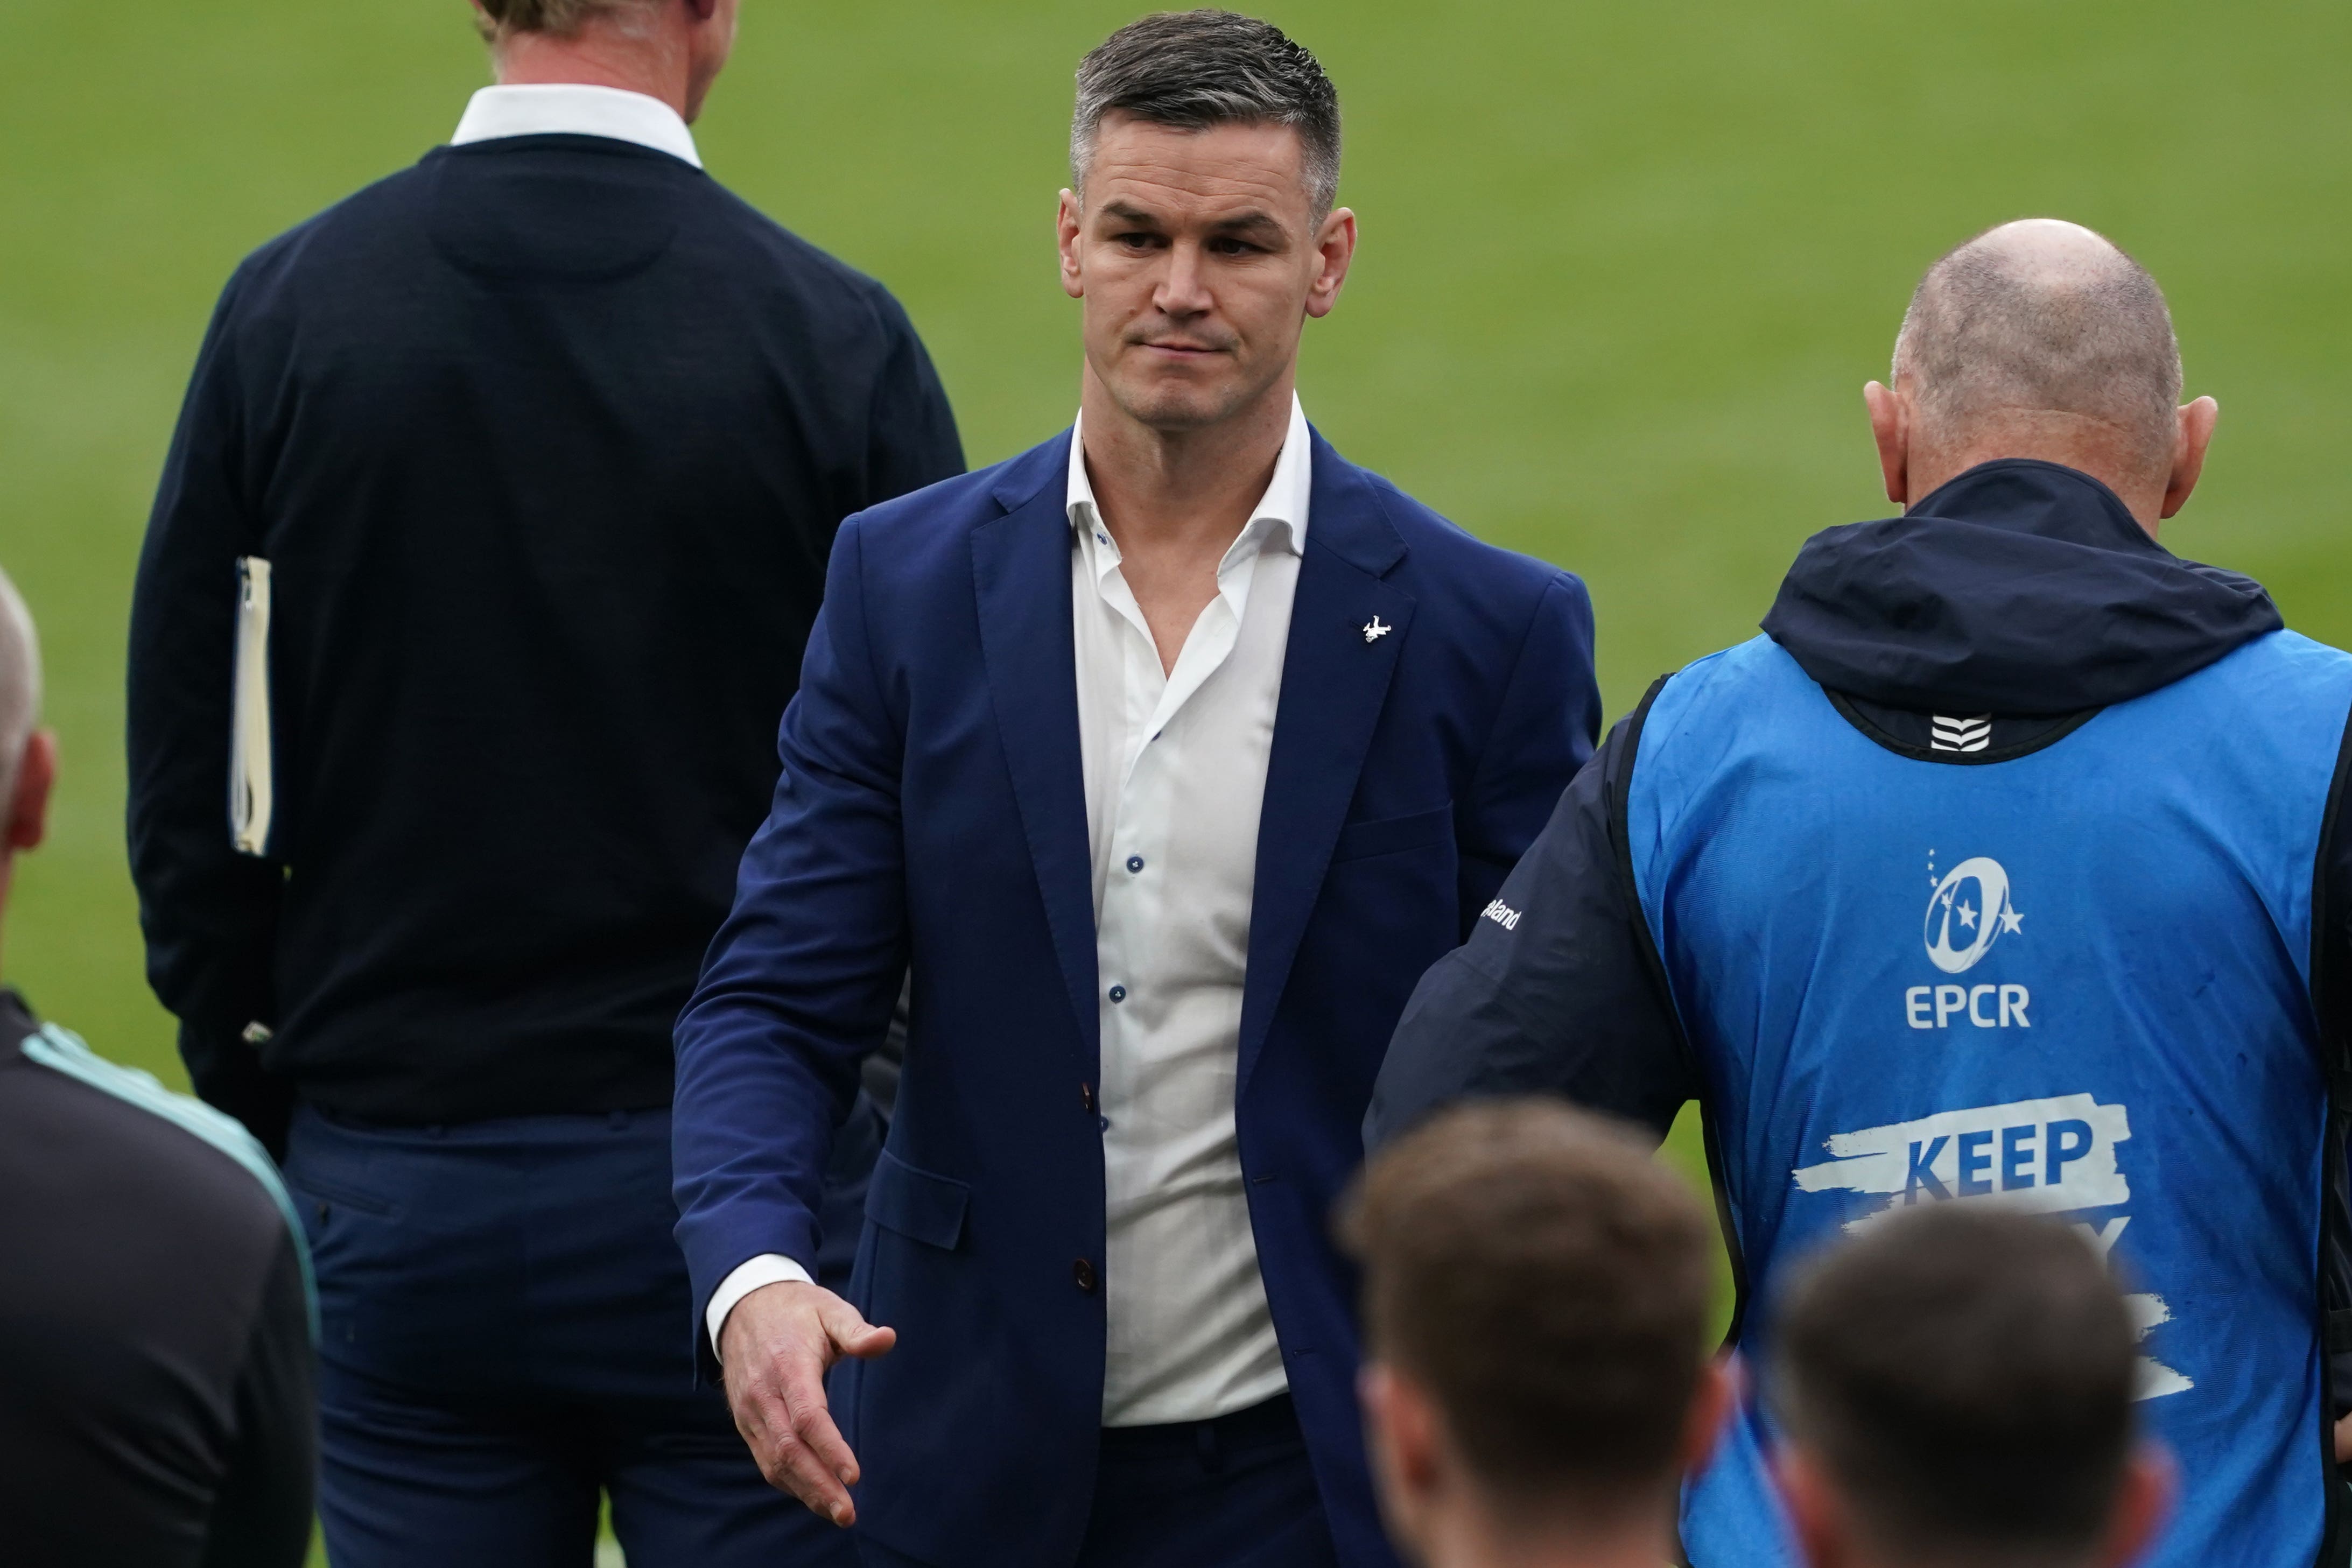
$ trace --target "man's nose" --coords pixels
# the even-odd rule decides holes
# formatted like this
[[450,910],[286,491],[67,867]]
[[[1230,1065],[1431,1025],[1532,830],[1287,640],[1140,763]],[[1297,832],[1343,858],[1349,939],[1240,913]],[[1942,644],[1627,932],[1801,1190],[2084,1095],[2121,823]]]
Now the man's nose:
[[1176,317],[1197,317],[1213,309],[1213,297],[1208,287],[1204,253],[1201,246],[1181,242],[1169,249],[1169,263],[1155,294],[1154,304],[1164,314]]

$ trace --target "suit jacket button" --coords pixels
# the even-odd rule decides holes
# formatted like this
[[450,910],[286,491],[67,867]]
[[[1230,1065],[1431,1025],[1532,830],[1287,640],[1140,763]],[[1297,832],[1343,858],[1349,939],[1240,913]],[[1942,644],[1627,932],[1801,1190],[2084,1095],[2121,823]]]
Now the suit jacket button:
[[1097,1095],[1093,1085],[1089,1082],[1082,1082],[1081,1089],[1082,1104],[1088,1114],[1095,1114],[1097,1110]]
[[1096,1265],[1088,1259],[1082,1258],[1076,1260],[1073,1267],[1073,1273],[1076,1284],[1082,1292],[1091,1296],[1098,1291],[1099,1281]]

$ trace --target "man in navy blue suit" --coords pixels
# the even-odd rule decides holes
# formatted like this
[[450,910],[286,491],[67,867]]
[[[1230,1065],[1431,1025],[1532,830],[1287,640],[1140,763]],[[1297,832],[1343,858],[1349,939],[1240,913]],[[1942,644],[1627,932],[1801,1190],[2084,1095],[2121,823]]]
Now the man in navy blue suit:
[[[799,695],[782,727],[782,778],[678,1036],[676,1165],[681,1239],[737,1421],[771,1480],[857,1534],[869,1564],[973,1568],[1298,1568],[1392,1563],[1376,1516],[1357,1418],[1353,1276],[1333,1248],[1327,1218],[1360,1157],[1359,1128],[1386,1040],[1417,977],[1479,920],[1596,738],[1589,600],[1574,577],[1482,544],[1338,455],[1308,428],[1293,391],[1303,324],[1334,308],[1357,241],[1354,216],[1335,205],[1339,134],[1337,94],[1313,57],[1263,22],[1201,10],[1134,23],[1089,55],[1079,73],[1072,189],[1060,196],[1061,278],[1084,308],[1085,363],[1078,428],[1002,465],[868,510],[844,524]],[[811,1282],[826,1152],[910,969],[911,1030],[897,1115],[873,1180],[847,1301]]]

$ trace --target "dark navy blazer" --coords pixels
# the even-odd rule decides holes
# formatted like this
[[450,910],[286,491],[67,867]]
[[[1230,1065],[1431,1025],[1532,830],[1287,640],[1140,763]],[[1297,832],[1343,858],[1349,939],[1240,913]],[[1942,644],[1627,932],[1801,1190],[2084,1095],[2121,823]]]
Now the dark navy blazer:
[[[1089,1511],[1105,1370],[1105,1186],[1097,1116],[1097,948],[1076,690],[1065,434],[1022,456],[859,514],[842,527],[799,695],[784,717],[774,810],[744,857],[736,903],[677,1030],[677,1196],[698,1310],[736,1265],[768,1251],[814,1264],[826,1148],[912,964],[912,1025],[898,1113],[870,1188],[852,1297],[870,1320],[899,1331],[890,1355],[836,1373],[832,1404],[862,1463],[859,1528],[890,1548],[946,1568],[1048,1568],[1075,1560]],[[1464,938],[1592,748],[1599,723],[1589,598],[1574,576],[1481,543],[1316,440],[1312,494],[1264,801],[1238,1058],[1237,1131],[1259,1260],[1294,1397],[1343,1563],[1388,1565],[1358,1427],[1353,1274],[1331,1243],[1330,1211],[1361,1157],[1359,1130],[1387,1041],[1419,975]]]

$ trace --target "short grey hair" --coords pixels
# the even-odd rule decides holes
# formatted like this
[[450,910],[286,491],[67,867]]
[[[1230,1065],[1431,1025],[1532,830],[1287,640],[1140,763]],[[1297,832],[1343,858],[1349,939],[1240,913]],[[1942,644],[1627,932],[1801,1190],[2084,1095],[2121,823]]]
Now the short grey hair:
[[1153,124],[1196,132],[1226,124],[1272,124],[1291,127],[1302,140],[1305,175],[1313,211],[1318,222],[1336,204],[1341,160],[1341,120],[1337,90],[1314,55],[1270,24],[1221,9],[1150,15],[1121,28],[1087,56],[1078,68],[1071,143],[1073,186],[1082,200],[1102,120],[1118,111]]
[[2163,293],[2148,272],[2118,246],[2086,229],[2046,220],[2029,220],[1991,229],[1948,252],[1928,271],[1913,297],[1895,346],[1892,373],[1912,381],[1925,422],[1940,433],[1954,434],[2019,413],[2056,413],[2097,420],[2132,434],[2149,462],[2169,460],[2183,377],[2178,339]]
[[38,648],[33,622],[26,605],[5,570],[0,570],[0,819],[4,819],[13,801],[16,770],[40,713],[41,674]]

